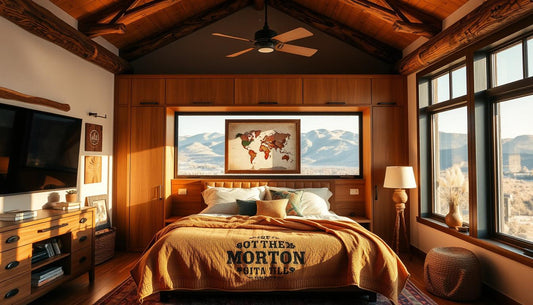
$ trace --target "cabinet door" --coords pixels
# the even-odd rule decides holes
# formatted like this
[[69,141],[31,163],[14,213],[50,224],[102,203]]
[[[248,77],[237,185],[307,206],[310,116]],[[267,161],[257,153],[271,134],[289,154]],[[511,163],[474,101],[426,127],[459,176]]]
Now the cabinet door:
[[266,79],[255,79],[248,78],[244,79],[235,79],[235,105],[295,105],[302,104],[302,83],[300,78]]
[[130,163],[130,191],[129,210],[128,251],[140,251],[144,249],[155,233],[163,227],[164,223],[163,189],[164,179],[165,111],[163,107],[132,107],[131,114],[131,140]]
[[391,77],[389,78],[378,78],[372,79],[372,105],[403,105],[406,98],[404,77]]
[[359,78],[329,78],[319,79],[310,78],[303,80],[303,103],[307,105],[367,105],[371,103],[371,79]]
[[233,104],[234,92],[234,83],[233,79],[227,78],[216,79],[210,78],[193,78],[185,79],[166,79],[166,101],[167,105],[229,105]]
[[131,97],[133,106],[145,106],[164,105],[165,101],[165,79],[132,79],[132,92]]
[[[407,147],[406,134],[402,128],[404,119],[402,108],[397,106],[391,106],[387,107],[372,107],[372,155],[373,197],[374,201],[373,208],[373,231],[392,246],[393,231],[396,212],[392,198],[394,189],[383,188],[383,186],[386,166],[402,165],[406,165]],[[408,220],[407,214],[405,219]]]

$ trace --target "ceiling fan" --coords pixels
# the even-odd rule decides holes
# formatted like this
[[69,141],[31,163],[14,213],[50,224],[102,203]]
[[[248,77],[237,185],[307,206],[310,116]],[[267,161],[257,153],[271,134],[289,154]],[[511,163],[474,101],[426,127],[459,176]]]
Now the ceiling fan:
[[310,57],[319,50],[310,48],[287,44],[288,42],[311,36],[314,34],[301,27],[292,30],[278,35],[276,32],[269,28],[267,21],[267,8],[268,4],[266,0],[265,1],[265,23],[262,29],[256,32],[254,40],[218,33],[212,33],[212,35],[222,37],[240,40],[250,42],[254,44],[254,46],[232,54],[226,55],[226,57],[235,57],[241,55],[257,48],[258,51],[262,53],[272,53],[274,50],[292,54]]

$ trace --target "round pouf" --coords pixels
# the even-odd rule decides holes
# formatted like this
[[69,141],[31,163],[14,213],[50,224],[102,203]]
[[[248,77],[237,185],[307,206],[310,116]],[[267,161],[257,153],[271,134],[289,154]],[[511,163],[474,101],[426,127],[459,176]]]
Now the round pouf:
[[439,248],[434,248],[429,251],[426,257],[424,265],[424,277],[426,289],[431,293],[437,296],[456,301],[469,301],[479,298],[481,291],[481,283],[480,264],[474,253],[466,249],[458,247],[443,247]]

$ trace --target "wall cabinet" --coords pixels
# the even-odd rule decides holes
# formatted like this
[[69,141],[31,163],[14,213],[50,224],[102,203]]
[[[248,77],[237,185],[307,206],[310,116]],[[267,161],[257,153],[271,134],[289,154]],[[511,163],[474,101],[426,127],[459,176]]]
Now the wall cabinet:
[[136,106],[143,106],[164,105],[165,101],[165,79],[154,78],[146,79],[141,78],[131,80],[131,105]]
[[225,105],[229,105],[233,104],[234,94],[234,82],[233,78],[180,78],[176,79],[166,79],[166,104],[169,105]]
[[372,105],[380,106],[393,105],[404,105],[406,98],[406,87],[405,78],[400,76],[391,76],[393,77],[379,78],[372,78]]
[[[407,149],[406,125],[404,122],[403,108],[398,106],[380,106],[372,108],[372,164],[373,198],[373,222],[374,233],[376,233],[392,246],[393,231],[396,212],[392,199],[393,189],[382,188],[385,176],[385,170],[387,166],[402,165],[407,165]],[[409,219],[407,213],[405,219]]]
[[302,83],[301,78],[235,78],[235,105],[298,105],[302,104]]
[[303,105],[369,105],[371,102],[371,78],[303,78]]
[[[64,283],[84,273],[88,273],[90,282],[94,282],[94,208],[83,208],[74,211],[40,210],[35,218],[27,220],[14,222],[0,221],[0,252],[1,256],[0,281],[0,293],[2,297],[0,304],[26,304]],[[53,241],[59,241],[59,251],[52,251],[54,255],[37,257],[39,245],[51,244]],[[35,278],[38,274],[51,268],[61,270],[62,273],[47,282],[43,281],[39,283]]]

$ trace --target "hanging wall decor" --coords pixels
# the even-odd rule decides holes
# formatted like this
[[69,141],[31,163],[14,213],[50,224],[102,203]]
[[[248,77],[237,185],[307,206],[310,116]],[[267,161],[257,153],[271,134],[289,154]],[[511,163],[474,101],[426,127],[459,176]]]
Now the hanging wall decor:
[[103,127],[100,125],[93,124],[89,123],[85,123],[85,151],[91,151],[100,152],[102,151],[102,147],[103,133],[102,135]]
[[85,184],[98,183],[102,182],[102,160],[101,156],[85,156],[85,169],[84,182]]

